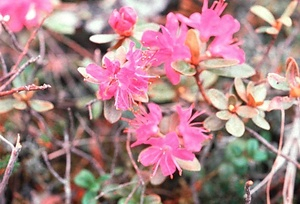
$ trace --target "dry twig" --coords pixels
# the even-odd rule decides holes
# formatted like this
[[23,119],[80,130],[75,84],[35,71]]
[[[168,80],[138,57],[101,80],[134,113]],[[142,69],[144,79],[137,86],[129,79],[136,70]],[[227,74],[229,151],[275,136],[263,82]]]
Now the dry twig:
[[20,142],[20,136],[18,135],[16,144],[15,146],[5,138],[1,135],[0,134],[0,139],[6,143],[6,144],[10,146],[12,150],[11,155],[2,180],[0,184],[0,197],[2,197],[5,189],[8,183],[8,181],[11,175],[15,164],[22,147],[22,146]]

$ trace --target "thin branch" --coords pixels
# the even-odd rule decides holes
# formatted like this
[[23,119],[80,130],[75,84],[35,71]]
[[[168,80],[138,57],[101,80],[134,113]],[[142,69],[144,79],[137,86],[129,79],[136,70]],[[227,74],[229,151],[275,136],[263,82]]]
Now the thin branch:
[[19,69],[4,83],[0,88],[0,92],[4,90],[14,79],[24,71],[26,67],[35,62],[39,59],[39,56],[35,57],[30,59],[19,68],[21,69]]
[[12,90],[4,91],[0,92],[0,97],[6,96],[8,95],[12,95],[13,93],[17,93],[23,91],[33,91],[44,90],[50,88],[51,88],[51,86],[47,84],[44,84],[40,86],[34,85],[36,84],[33,84],[29,85],[16,88],[10,89]]
[[300,163],[299,163],[288,156],[282,153],[283,152],[278,152],[278,150],[273,146],[259,134],[253,130],[247,127],[246,126],[246,130],[250,133],[266,147],[270,150],[276,154],[280,154],[278,155],[284,158],[292,163],[299,169],[300,169]]
[[278,148],[278,152],[275,160],[272,166],[272,168],[270,174],[270,178],[267,183],[266,193],[267,197],[267,204],[271,204],[270,193],[270,189],[273,176],[275,172],[275,168],[276,168],[278,161],[280,153],[281,154],[283,143],[284,130],[285,120],[285,112],[282,108],[281,113],[281,119],[280,136]]
[[204,99],[207,103],[209,106],[211,103],[211,102],[206,93],[201,80],[200,79],[200,74],[202,73],[203,69],[200,67],[196,67],[196,74],[194,76],[199,90]]
[[65,176],[65,180],[64,187],[66,199],[65,202],[67,204],[71,204],[71,179],[70,175],[71,169],[71,146],[70,141],[69,134],[65,132],[64,137],[64,148],[66,152],[66,163]]
[[250,188],[253,184],[253,181],[249,180],[245,183],[244,190],[245,188],[245,194],[246,192],[245,197],[246,195],[245,200],[245,204],[251,204],[251,193]]
[[[17,40],[17,39],[14,33],[10,30],[6,24],[6,22],[2,20],[1,23],[2,26],[4,30],[10,37],[13,45],[17,51],[22,52],[23,52],[23,50],[21,46]],[[28,53],[26,53],[30,59],[31,56],[28,55]]]
[[[140,184],[142,187],[143,189],[145,185],[145,182],[136,163],[133,158],[133,156],[131,150],[130,144],[131,138],[131,134],[128,132],[127,134],[126,147],[127,152],[129,156],[131,162],[139,178]],[[141,193],[140,203],[143,204],[144,198],[144,189]],[[133,193],[135,192],[133,191],[132,191]]]
[[93,54],[91,54],[88,50],[84,48],[80,45],[74,41],[69,38],[68,38],[63,35],[61,35],[57,33],[53,32],[49,30],[47,30],[50,35],[56,39],[56,40],[61,42],[66,45],[74,51],[78,53],[80,55],[90,59],[93,60]]
[[6,75],[8,71],[7,68],[4,58],[1,52],[0,53],[0,61],[2,68],[4,77]]
[[71,150],[73,153],[89,161],[94,167],[98,172],[100,176],[101,175],[105,174],[105,172],[102,167],[95,158],[94,158],[88,154],[74,147],[72,147]]
[[13,171],[13,169],[19,154],[21,150],[22,146],[20,142],[20,138],[19,134],[17,137],[17,141],[15,146],[7,140],[2,136],[0,134],[0,139],[10,146],[12,149],[11,155],[2,180],[0,184],[0,197],[2,197],[6,187],[8,183],[8,181]]
[[93,119],[92,108],[92,107],[94,103],[100,101],[98,99],[94,99],[90,101],[86,104],[86,106],[88,109],[89,115],[89,119],[92,120]]
[[65,182],[64,178],[61,177],[53,168],[49,161],[47,153],[45,151],[41,153],[43,154],[42,155],[47,167],[52,175],[61,183],[64,184]]
[[131,185],[136,184],[139,182],[135,180],[136,181],[127,182],[129,183],[120,184],[113,188],[110,188],[106,191],[100,192],[100,193],[96,198],[95,196],[95,200],[97,200],[102,197],[106,194],[110,192],[118,190]]

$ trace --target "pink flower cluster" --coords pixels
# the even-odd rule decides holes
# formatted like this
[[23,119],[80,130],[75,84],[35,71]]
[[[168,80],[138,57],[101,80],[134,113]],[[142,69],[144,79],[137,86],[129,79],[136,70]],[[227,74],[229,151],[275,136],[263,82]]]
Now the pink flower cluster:
[[208,9],[208,0],[204,0],[204,3],[202,13],[194,13],[188,18],[180,14],[168,13],[166,21],[166,25],[161,27],[161,31],[145,31],[141,39],[142,44],[155,54],[154,57],[157,63],[151,64],[155,67],[164,64],[166,75],[168,77],[172,84],[178,84],[180,79],[180,74],[175,71],[172,67],[173,62],[181,60],[188,60],[192,57],[189,48],[186,44],[186,39],[188,30],[188,26],[198,31],[200,40],[204,44],[201,44],[201,50],[205,44],[211,42],[208,46],[205,53],[202,57],[204,59],[215,57],[221,57],[227,59],[235,59],[242,63],[245,61],[245,52],[239,47],[240,43],[232,37],[240,28],[240,23],[230,15],[221,16],[222,13],[227,5],[223,0],[215,1],[212,6]]
[[199,31],[200,37],[201,42],[206,43],[212,40],[207,49],[208,56],[218,57],[222,57],[226,59],[235,59],[242,63],[245,61],[245,54],[243,50],[239,47],[240,43],[235,39],[233,37],[234,33],[236,33],[240,28],[240,23],[230,15],[228,14],[221,16],[227,5],[224,0],[215,1],[209,9],[208,6],[208,0],[203,1],[202,13],[195,12],[188,18],[180,14],[177,15],[181,22],[186,24],[191,27]]
[[3,0],[1,1],[0,2],[0,15],[4,16],[8,15],[9,16],[9,20],[7,23],[9,27],[13,32],[17,32],[21,31],[24,26],[28,28],[31,28],[36,26],[39,24],[42,17],[43,13],[50,13],[52,9],[52,7],[51,0],[19,0],[13,1]]
[[114,98],[115,100],[115,105],[117,109],[124,110],[131,109],[133,104],[137,101],[146,102],[148,101],[147,93],[148,89],[148,79],[152,78],[143,70],[146,65],[142,51],[138,49],[134,49],[135,44],[131,42],[129,50],[127,53],[122,52],[124,47],[120,47],[120,51],[115,55],[119,55],[115,58],[110,56],[109,53],[104,57],[102,67],[95,64],[91,64],[86,67],[86,72],[88,76],[86,79],[91,82],[99,85],[98,97],[102,100],[108,100]]
[[199,152],[204,141],[209,139],[211,137],[206,134],[207,132],[202,126],[200,122],[194,122],[195,119],[203,113],[199,112],[192,113],[193,105],[186,109],[183,109],[179,106],[177,106],[176,120],[171,119],[170,117],[167,123],[162,122],[163,120],[162,112],[159,106],[153,103],[149,103],[148,106],[149,112],[146,111],[144,107],[141,107],[139,112],[134,113],[135,118],[129,121],[130,126],[128,129],[128,133],[134,133],[136,140],[132,145],[133,146],[144,144],[150,145],[139,154],[139,161],[145,166],[153,165],[153,176],[155,175],[159,167],[164,176],[172,176],[174,172],[178,169],[180,175],[182,171],[180,164],[175,159],[179,159],[187,161],[192,161],[195,157],[194,152]]

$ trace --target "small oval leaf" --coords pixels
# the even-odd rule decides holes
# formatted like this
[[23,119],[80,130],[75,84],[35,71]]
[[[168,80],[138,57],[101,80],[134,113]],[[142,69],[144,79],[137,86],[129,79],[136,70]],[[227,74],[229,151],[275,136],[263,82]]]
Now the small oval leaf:
[[235,78],[234,83],[236,91],[238,95],[243,101],[247,102],[247,95],[246,88],[241,78]]
[[218,111],[216,114],[217,117],[222,120],[229,120],[231,118],[232,114],[233,113],[231,113],[227,110],[221,110],[223,111]]
[[194,159],[192,161],[179,159],[180,158],[175,158],[175,159],[181,168],[189,171],[199,171],[201,170],[201,166],[200,163],[196,157],[194,157]]
[[292,0],[287,7],[284,12],[281,16],[282,17],[290,17],[293,13],[295,10],[297,6],[298,2],[297,0]]
[[27,107],[26,103],[22,101],[15,101],[15,103],[13,105],[14,108],[20,110],[25,110]]
[[84,169],[82,170],[75,176],[74,180],[75,184],[86,189],[89,189],[96,180],[94,176],[89,170]]
[[276,96],[278,97],[274,97],[271,101],[269,105],[268,111],[275,110],[284,110],[288,109],[294,104],[294,100],[286,96],[282,97],[280,96]]
[[266,119],[260,115],[258,115],[252,118],[253,123],[257,125],[259,127],[263,129],[268,130],[270,129],[270,125],[269,125],[268,121],[264,120]]
[[214,106],[220,110],[226,110],[228,107],[228,102],[226,96],[220,91],[216,89],[210,89],[209,91],[208,89],[207,95],[211,102],[213,106]]
[[232,115],[232,117],[226,122],[225,127],[228,132],[232,135],[237,137],[241,137],[244,133],[245,132],[245,128],[244,124],[241,119],[237,116],[236,115]]
[[118,37],[118,35],[116,34],[95,34],[97,35],[92,35],[89,39],[90,41],[98,44],[102,44],[111,42],[117,39]]
[[269,73],[267,77],[269,83],[272,88],[273,86],[273,88],[278,90],[289,91],[290,89],[289,85],[286,78],[275,73]]
[[114,103],[115,103],[115,100],[113,99],[108,100],[104,101],[104,115],[105,119],[111,123],[115,123],[116,122],[121,118],[122,112],[121,110],[117,110]]
[[224,121],[220,119],[215,115],[211,115],[205,119],[203,123],[204,128],[210,131],[215,131],[219,130],[223,128],[225,124],[225,121]]
[[34,99],[34,100],[29,101],[29,104],[31,108],[38,112],[43,112],[48,111],[54,108],[54,105],[50,102],[47,101]]
[[221,68],[207,69],[210,71],[220,76],[235,78],[237,77],[242,78],[247,78],[253,76],[255,73],[255,69],[249,65],[244,63],[245,64],[240,64],[232,66],[224,67],[225,68]]
[[167,177],[163,175],[160,169],[161,168],[158,168],[156,174],[151,177],[150,179],[150,183],[153,185],[159,185],[164,182]]
[[259,113],[258,110],[252,107],[245,105],[238,107],[236,112],[237,112],[238,115],[244,118],[252,118],[258,114]]
[[184,61],[175,61],[177,62],[173,62],[171,65],[172,68],[181,74],[187,76],[192,76],[196,74],[196,69],[190,66],[190,64]]
[[266,8],[260,5],[255,5],[251,7],[250,10],[253,13],[264,20],[264,21],[268,22],[272,26],[276,24],[276,20],[272,13]]
[[200,66],[205,68],[208,69],[222,68],[236,65],[239,63],[237,60],[231,59],[227,59],[219,58],[217,59],[211,59],[203,61],[200,64]]
[[17,101],[14,99],[4,99],[0,100],[0,114],[3,113],[5,113],[13,109],[14,107],[14,103]]

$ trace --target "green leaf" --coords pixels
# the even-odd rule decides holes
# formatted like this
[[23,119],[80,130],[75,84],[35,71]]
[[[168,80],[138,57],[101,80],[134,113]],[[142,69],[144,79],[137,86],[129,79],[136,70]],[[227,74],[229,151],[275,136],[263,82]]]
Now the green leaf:
[[175,158],[175,159],[181,168],[189,171],[199,171],[201,170],[201,166],[197,158],[195,156],[194,159],[192,161],[184,160],[177,158]]
[[211,89],[207,91],[207,95],[211,102],[213,106],[215,106],[217,109],[222,110],[226,110],[228,108],[228,104],[226,96],[220,91],[216,89]]
[[119,199],[117,204],[137,204],[140,203],[132,198],[127,202],[125,201],[127,201],[127,197],[123,197],[125,198],[121,198],[120,201]]
[[220,76],[235,78],[237,77],[242,78],[247,78],[253,76],[255,73],[255,69],[249,65],[244,63],[245,64],[240,64],[232,66],[230,66],[222,68],[207,69],[207,70],[212,72]]
[[144,197],[144,203],[147,204],[160,204],[162,203],[161,200],[160,196],[156,194],[150,194],[152,195],[148,195]]
[[95,34],[97,35],[92,35],[89,39],[91,42],[99,44],[102,44],[111,42],[117,39],[118,35],[116,34]]
[[98,203],[96,199],[95,199],[97,195],[97,192],[87,191],[84,195],[82,199],[82,204],[96,204]]
[[205,119],[203,123],[204,127],[208,130],[211,131],[215,131],[219,130],[223,128],[225,124],[225,121],[224,121],[220,119],[215,115],[211,115]]
[[255,124],[259,127],[263,129],[268,130],[270,129],[270,125],[269,125],[268,121],[264,120],[266,119],[260,115],[258,115],[254,117],[253,116],[252,120],[254,123]]
[[217,58],[219,59],[211,59],[203,61],[200,64],[200,66],[210,70],[210,69],[223,68],[233,66],[238,64],[238,61],[237,60],[229,59]]
[[176,93],[174,89],[171,85],[167,83],[162,81],[158,81],[157,83],[154,83],[150,85],[148,93],[151,100],[158,103],[163,103],[172,101],[176,96]]
[[34,100],[29,101],[29,104],[31,108],[38,112],[43,112],[48,111],[54,108],[54,105],[50,102],[42,100],[32,99]]
[[240,116],[244,118],[252,118],[259,114],[258,110],[252,107],[245,105],[238,107],[236,113]]
[[246,146],[247,152],[249,156],[253,157],[256,152],[258,151],[259,145],[258,141],[255,139],[252,138],[248,140]]
[[225,127],[228,132],[232,135],[238,137],[239,137],[243,135],[245,131],[245,127],[243,122],[242,121],[238,116],[235,115],[231,115],[233,116],[226,122]]
[[229,160],[232,160],[232,158],[237,157],[243,156],[242,155],[243,153],[246,148],[246,145],[245,140],[239,138],[237,139],[236,139],[227,146],[225,154],[226,154],[226,158]]
[[202,83],[202,86],[205,88],[211,87],[212,85],[216,83],[218,79],[218,75],[215,74],[209,71],[205,70],[203,70],[200,75],[200,79]]
[[263,84],[260,84],[256,86],[254,86],[253,90],[253,94],[252,92],[254,98],[256,102],[260,102],[264,101],[267,95],[267,88],[265,83],[261,83]]
[[292,26],[292,19],[288,16],[283,16],[279,18],[278,21],[282,23],[284,25],[288,27]]
[[114,123],[116,122],[121,118],[122,112],[121,110],[117,110],[114,103],[115,103],[115,100],[113,99],[108,100],[104,101],[104,116],[108,122],[109,121],[110,123]]
[[4,99],[0,100],[0,114],[3,113],[5,113],[13,109],[14,107],[14,103],[17,101],[14,99]]
[[232,113],[231,113],[227,110],[220,110],[222,111],[218,111],[216,114],[217,117],[222,120],[228,120],[232,117]]
[[246,88],[241,78],[235,78],[234,83],[236,91],[238,95],[242,100],[246,102],[247,100],[247,95]]
[[175,61],[177,62],[173,62],[171,65],[172,68],[181,74],[187,76],[192,76],[196,74],[196,69],[190,66],[190,64],[184,61]]
[[280,31],[275,28],[270,26],[260,26],[262,27],[258,27],[258,28],[254,30],[258,33],[267,33],[271,35],[275,35],[279,33],[279,32]]
[[155,175],[151,176],[150,179],[150,183],[153,185],[159,185],[163,183],[166,179],[167,177],[163,175],[160,169],[158,169]]
[[68,35],[74,34],[76,29],[80,22],[80,20],[76,12],[68,11],[57,11],[55,12],[54,12],[45,20],[44,25],[51,30],[59,33],[66,34],[70,34]]
[[268,159],[268,155],[267,152],[263,151],[256,151],[254,155],[253,156],[253,160],[259,162],[266,161]]
[[27,107],[26,103],[22,101],[16,101],[13,103],[13,107],[16,109],[21,110],[25,110]]
[[284,12],[279,19],[280,21],[280,18],[285,17],[290,17],[293,13],[295,10],[297,6],[298,2],[297,0],[292,0],[287,7]]
[[277,96],[275,97],[274,97],[271,101],[269,105],[268,111],[275,110],[284,110],[288,109],[294,104],[294,100],[293,99],[286,96],[285,97]]
[[90,189],[90,188],[94,183],[96,180],[94,176],[89,170],[84,169],[82,170],[75,176],[74,180],[75,184],[86,189]]
[[218,168],[218,170],[220,178],[230,178],[234,173],[234,168],[232,164],[230,163],[231,164],[227,163],[222,163]]
[[101,194],[102,193],[103,193],[105,198],[111,199],[115,199],[120,197],[120,196],[117,192],[116,194],[116,189],[118,189],[119,184],[106,184],[108,185],[104,185],[102,188]]
[[111,177],[111,175],[109,174],[102,174],[104,175],[100,175],[102,176],[98,178],[97,181],[98,182],[101,184],[110,179]]
[[269,23],[270,25],[274,25],[276,24],[276,20],[272,13],[266,8],[262,6],[258,5],[255,5],[251,7],[250,10],[253,13],[264,20],[265,21]]
[[275,73],[269,73],[267,77],[269,83],[272,88],[273,86],[273,88],[278,90],[289,91],[290,89],[289,85],[286,78]]
[[233,157],[232,162],[236,167],[240,168],[247,167],[248,165],[248,161],[246,157],[242,156],[240,157],[234,158]]

